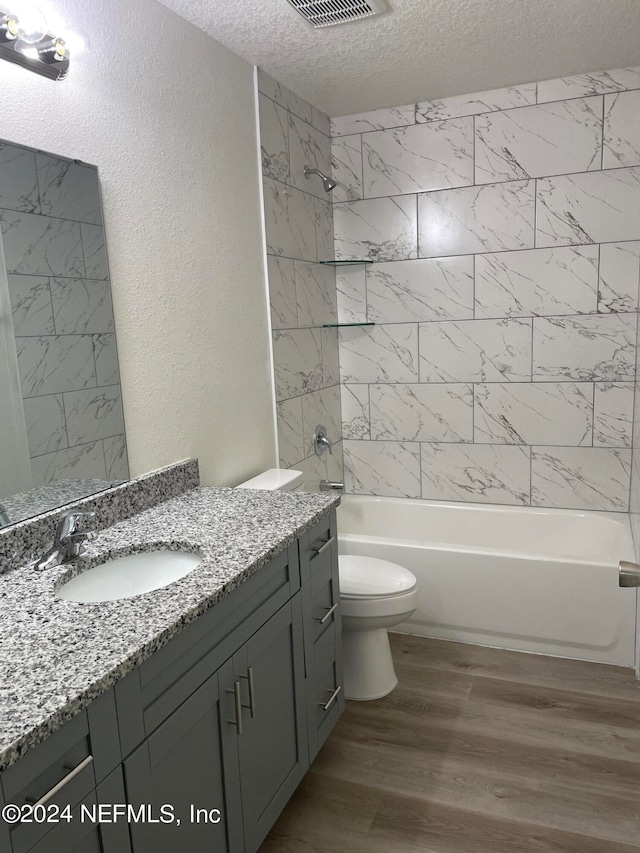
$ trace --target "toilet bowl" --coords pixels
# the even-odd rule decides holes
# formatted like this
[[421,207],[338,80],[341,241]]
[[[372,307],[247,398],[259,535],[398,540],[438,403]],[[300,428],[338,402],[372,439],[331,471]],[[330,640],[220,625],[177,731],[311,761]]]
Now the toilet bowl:
[[[417,607],[417,584],[415,576],[407,569],[391,562],[365,556],[339,555],[340,597],[341,601],[344,680],[345,697],[349,699],[368,700],[381,698],[391,692],[398,684],[392,660],[387,630],[410,617]],[[304,487],[304,477],[301,472],[288,469],[270,469],[236,487],[275,491],[298,491]]]
[[415,576],[406,568],[381,559],[354,555],[339,555],[340,590],[343,630],[343,657],[345,698],[357,700],[373,700],[388,695],[398,684],[392,659],[387,629],[409,618],[415,610],[418,602],[417,583]]

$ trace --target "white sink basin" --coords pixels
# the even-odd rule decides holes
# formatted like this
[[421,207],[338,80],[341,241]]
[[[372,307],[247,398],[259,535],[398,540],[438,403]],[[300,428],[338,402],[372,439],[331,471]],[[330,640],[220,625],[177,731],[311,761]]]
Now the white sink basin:
[[61,599],[82,603],[95,603],[135,597],[145,593],[165,587],[189,574],[201,563],[202,559],[198,554],[186,552],[163,550],[141,552],[112,559],[76,576],[63,585],[56,595]]

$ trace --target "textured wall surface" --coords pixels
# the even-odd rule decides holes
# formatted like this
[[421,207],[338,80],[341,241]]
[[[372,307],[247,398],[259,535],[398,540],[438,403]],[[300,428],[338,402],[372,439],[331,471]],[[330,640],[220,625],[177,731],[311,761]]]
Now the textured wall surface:
[[125,419],[132,473],[136,475],[188,456],[198,456],[203,483],[232,485],[275,462],[269,381],[267,312],[260,235],[259,182],[252,67],[153,0],[114,0],[108,4],[69,0],[41,4],[53,19],[60,17],[90,37],[90,50],[73,62],[67,79],[58,84],[3,62],[3,96],[0,113],[3,138],[99,165],[119,350]]
[[249,61],[254,63],[331,116],[381,108],[421,99],[443,97],[541,79],[638,63],[638,30],[640,26],[640,5],[634,0],[396,0],[389,0],[390,14],[323,29],[313,29],[283,0],[246,0],[225,3],[208,0],[162,0],[165,4]]
[[[278,439],[281,466],[303,470],[306,488],[317,489],[319,479],[343,479],[337,330],[324,327],[337,321],[336,281],[335,268],[318,262],[333,259],[333,224],[330,198],[317,175],[304,177],[305,164],[328,175],[331,169],[330,154],[329,119],[293,93],[259,70],[258,75],[261,153],[263,174],[269,293],[273,346]],[[319,458],[314,451],[314,431],[319,424],[326,426],[329,437],[335,443],[332,453]]]
[[340,330],[345,476],[348,489],[360,493],[450,500],[624,511],[629,507],[640,247],[640,68],[527,85],[340,118],[332,121],[332,170],[339,183],[334,208],[336,257],[373,260],[337,275],[339,320],[374,321],[374,328]]

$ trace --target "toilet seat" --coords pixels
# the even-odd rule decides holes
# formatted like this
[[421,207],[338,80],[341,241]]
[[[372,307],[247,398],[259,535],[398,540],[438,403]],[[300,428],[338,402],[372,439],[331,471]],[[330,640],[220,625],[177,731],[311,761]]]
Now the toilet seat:
[[355,555],[339,555],[339,564],[340,592],[342,599],[361,600],[374,600],[382,598],[387,599],[405,595],[415,589],[417,584],[415,576],[407,569],[394,563],[377,558]]

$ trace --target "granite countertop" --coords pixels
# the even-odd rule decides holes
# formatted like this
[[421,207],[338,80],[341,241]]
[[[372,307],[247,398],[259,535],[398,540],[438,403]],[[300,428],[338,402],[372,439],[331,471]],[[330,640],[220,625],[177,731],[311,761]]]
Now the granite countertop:
[[4,769],[109,688],[266,563],[339,503],[339,496],[308,493],[291,493],[200,487],[101,531],[88,546],[84,565],[89,567],[112,557],[160,546],[199,552],[203,562],[189,575],[165,588],[134,598],[96,604],[80,604],[59,599],[54,594],[78,569],[65,566],[39,572],[29,567],[18,567],[0,576],[0,770]]

